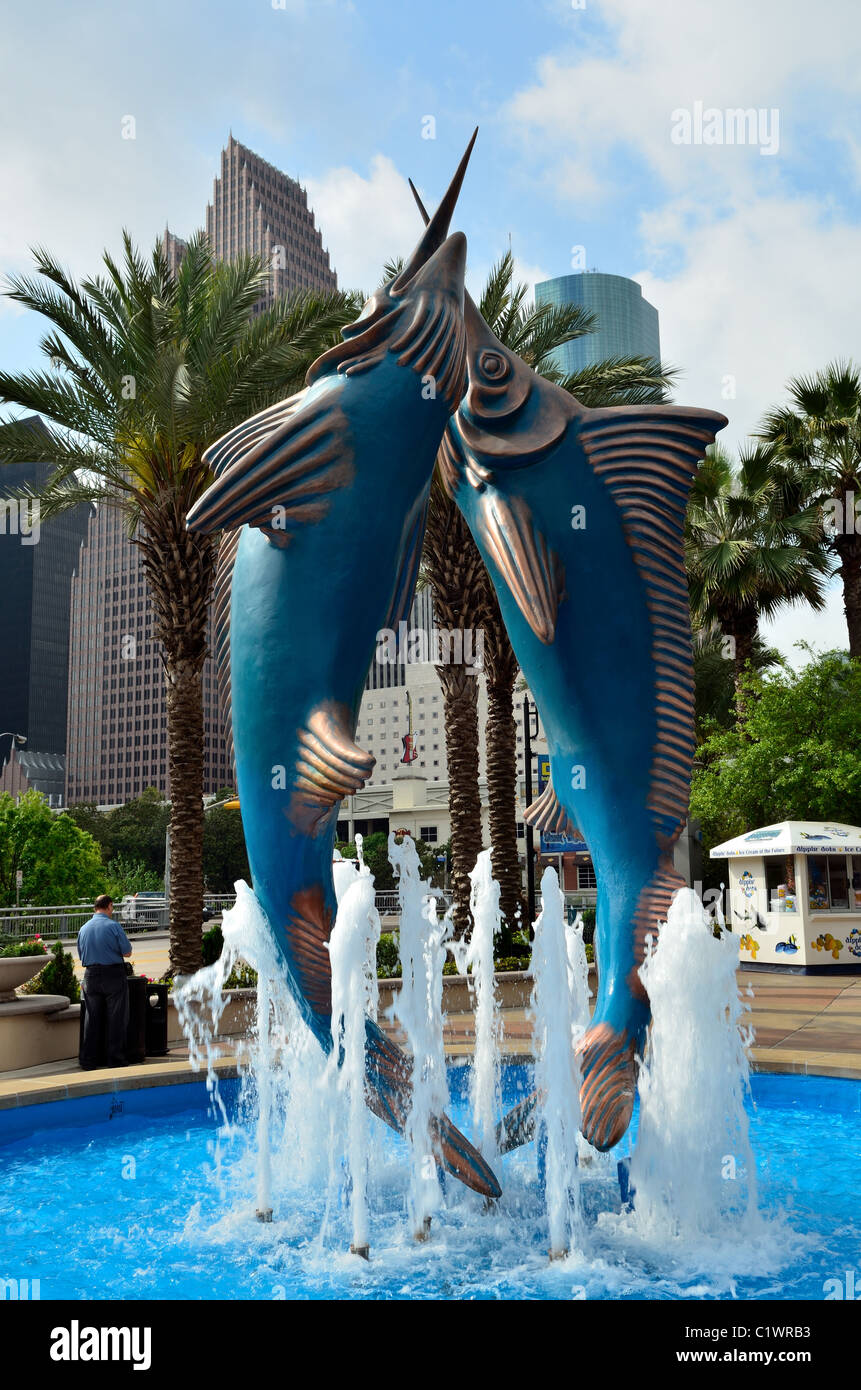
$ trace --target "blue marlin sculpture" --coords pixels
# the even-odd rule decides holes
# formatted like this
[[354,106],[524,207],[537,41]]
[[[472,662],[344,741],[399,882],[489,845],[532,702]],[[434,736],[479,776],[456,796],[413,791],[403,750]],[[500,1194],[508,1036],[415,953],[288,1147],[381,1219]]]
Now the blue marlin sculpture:
[[[469,526],[493,581],[512,646],[540,711],[550,750],[550,782],[525,819],[546,832],[584,832],[599,884],[596,925],[599,990],[593,1021],[578,1045],[581,1074],[581,1130],[599,1150],[616,1144],[629,1125],[635,1092],[635,1057],[642,1050],[651,1010],[639,974],[647,935],[656,933],[683,878],[673,868],[673,848],[687,818],[694,739],[693,664],[687,581],[683,558],[683,531],[688,493],[698,463],[727,419],[712,411],[665,405],[585,409],[571,394],[537,374],[498,340],[466,294],[468,389],[446,432],[440,456],[442,479]],[[505,1117],[499,1137],[503,1153],[531,1137],[534,1095]]]
[[[253,883],[304,1018],[325,1050],[332,1047],[330,961],[327,945],[337,909],[331,866],[340,800],[363,787],[375,760],[354,741],[362,693],[379,631],[406,618],[415,588],[432,470],[446,423],[462,396],[465,371],[465,330],[462,315],[466,238],[446,233],[474,140],[474,135],[441,206],[403,270],[369,299],[357,321],[310,367],[303,392],[254,416],[211,446],[205,456],[216,479],[188,516],[190,529],[224,532],[216,589],[216,656],[231,711],[237,783]],[[366,1095],[371,1110],[401,1133],[409,1113],[411,1074],[408,1058],[368,1019],[366,1034]],[[468,1185],[487,1196],[499,1196],[499,1183],[482,1157],[445,1116],[437,1118],[434,1135],[439,1161]]]

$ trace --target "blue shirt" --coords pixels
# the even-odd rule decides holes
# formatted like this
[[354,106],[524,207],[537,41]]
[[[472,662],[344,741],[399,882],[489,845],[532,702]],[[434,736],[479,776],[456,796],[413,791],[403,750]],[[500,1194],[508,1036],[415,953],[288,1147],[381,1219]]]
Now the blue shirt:
[[77,948],[80,960],[84,966],[124,964],[124,956],[131,954],[132,948],[125,933],[118,923],[103,913],[97,913],[81,927],[77,939]]

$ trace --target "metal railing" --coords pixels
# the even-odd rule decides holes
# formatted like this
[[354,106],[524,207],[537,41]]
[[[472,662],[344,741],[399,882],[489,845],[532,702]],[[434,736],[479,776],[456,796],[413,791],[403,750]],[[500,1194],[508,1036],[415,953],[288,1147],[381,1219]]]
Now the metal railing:
[[[46,940],[69,939],[76,936],[81,927],[93,914],[92,902],[45,906],[0,907],[0,938],[25,939],[38,935]],[[169,908],[164,898],[140,899],[135,904],[133,915],[119,903],[115,904],[115,914],[125,931],[135,933],[169,928]],[[235,904],[235,894],[205,894],[204,905],[217,914]]]
[[[387,890],[375,893],[375,905],[380,916],[400,916],[399,893],[395,890]],[[433,894],[437,900],[437,912],[439,917],[443,917],[450,905],[450,899],[442,892],[438,890],[433,890]]]

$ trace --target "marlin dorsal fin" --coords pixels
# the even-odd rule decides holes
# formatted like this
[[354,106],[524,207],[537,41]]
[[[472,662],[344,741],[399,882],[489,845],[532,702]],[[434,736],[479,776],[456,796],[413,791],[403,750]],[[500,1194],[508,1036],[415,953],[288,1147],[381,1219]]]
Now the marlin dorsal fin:
[[634,560],[645,587],[652,628],[657,734],[650,775],[649,806],[658,842],[667,849],[680,832],[688,811],[690,769],[694,746],[694,697],[688,585],[683,558],[683,538],[687,500],[693,477],[707,447],[727,421],[715,412],[671,406],[592,409],[584,417],[579,438],[595,474],[605,482],[622,514],[623,527]]
[[543,792],[523,813],[523,818],[526,823],[544,833],[565,834],[568,838],[575,839],[579,837],[579,832],[573,825],[565,809],[560,802],[552,786],[552,782],[548,781]]
[[190,528],[206,532],[245,524],[262,529],[272,541],[285,547],[296,527],[320,520],[329,510],[332,494],[351,481],[354,473],[352,444],[347,419],[331,392],[325,392],[308,405],[307,390],[245,422],[211,446],[203,458],[219,475],[191,510],[186,522]]
[[501,573],[525,620],[542,643],[551,644],[554,638],[558,606],[564,592],[564,576],[561,562],[536,525],[528,504],[520,497],[509,498],[489,489],[482,494],[476,513],[476,520],[488,550]]

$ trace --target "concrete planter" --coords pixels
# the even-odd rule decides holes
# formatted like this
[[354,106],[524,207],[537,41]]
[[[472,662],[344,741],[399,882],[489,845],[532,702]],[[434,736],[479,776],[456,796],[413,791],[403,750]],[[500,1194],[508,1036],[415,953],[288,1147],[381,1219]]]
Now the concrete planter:
[[49,958],[47,954],[26,956],[0,958],[0,1003],[13,1002],[17,997],[14,991],[43,970]]

